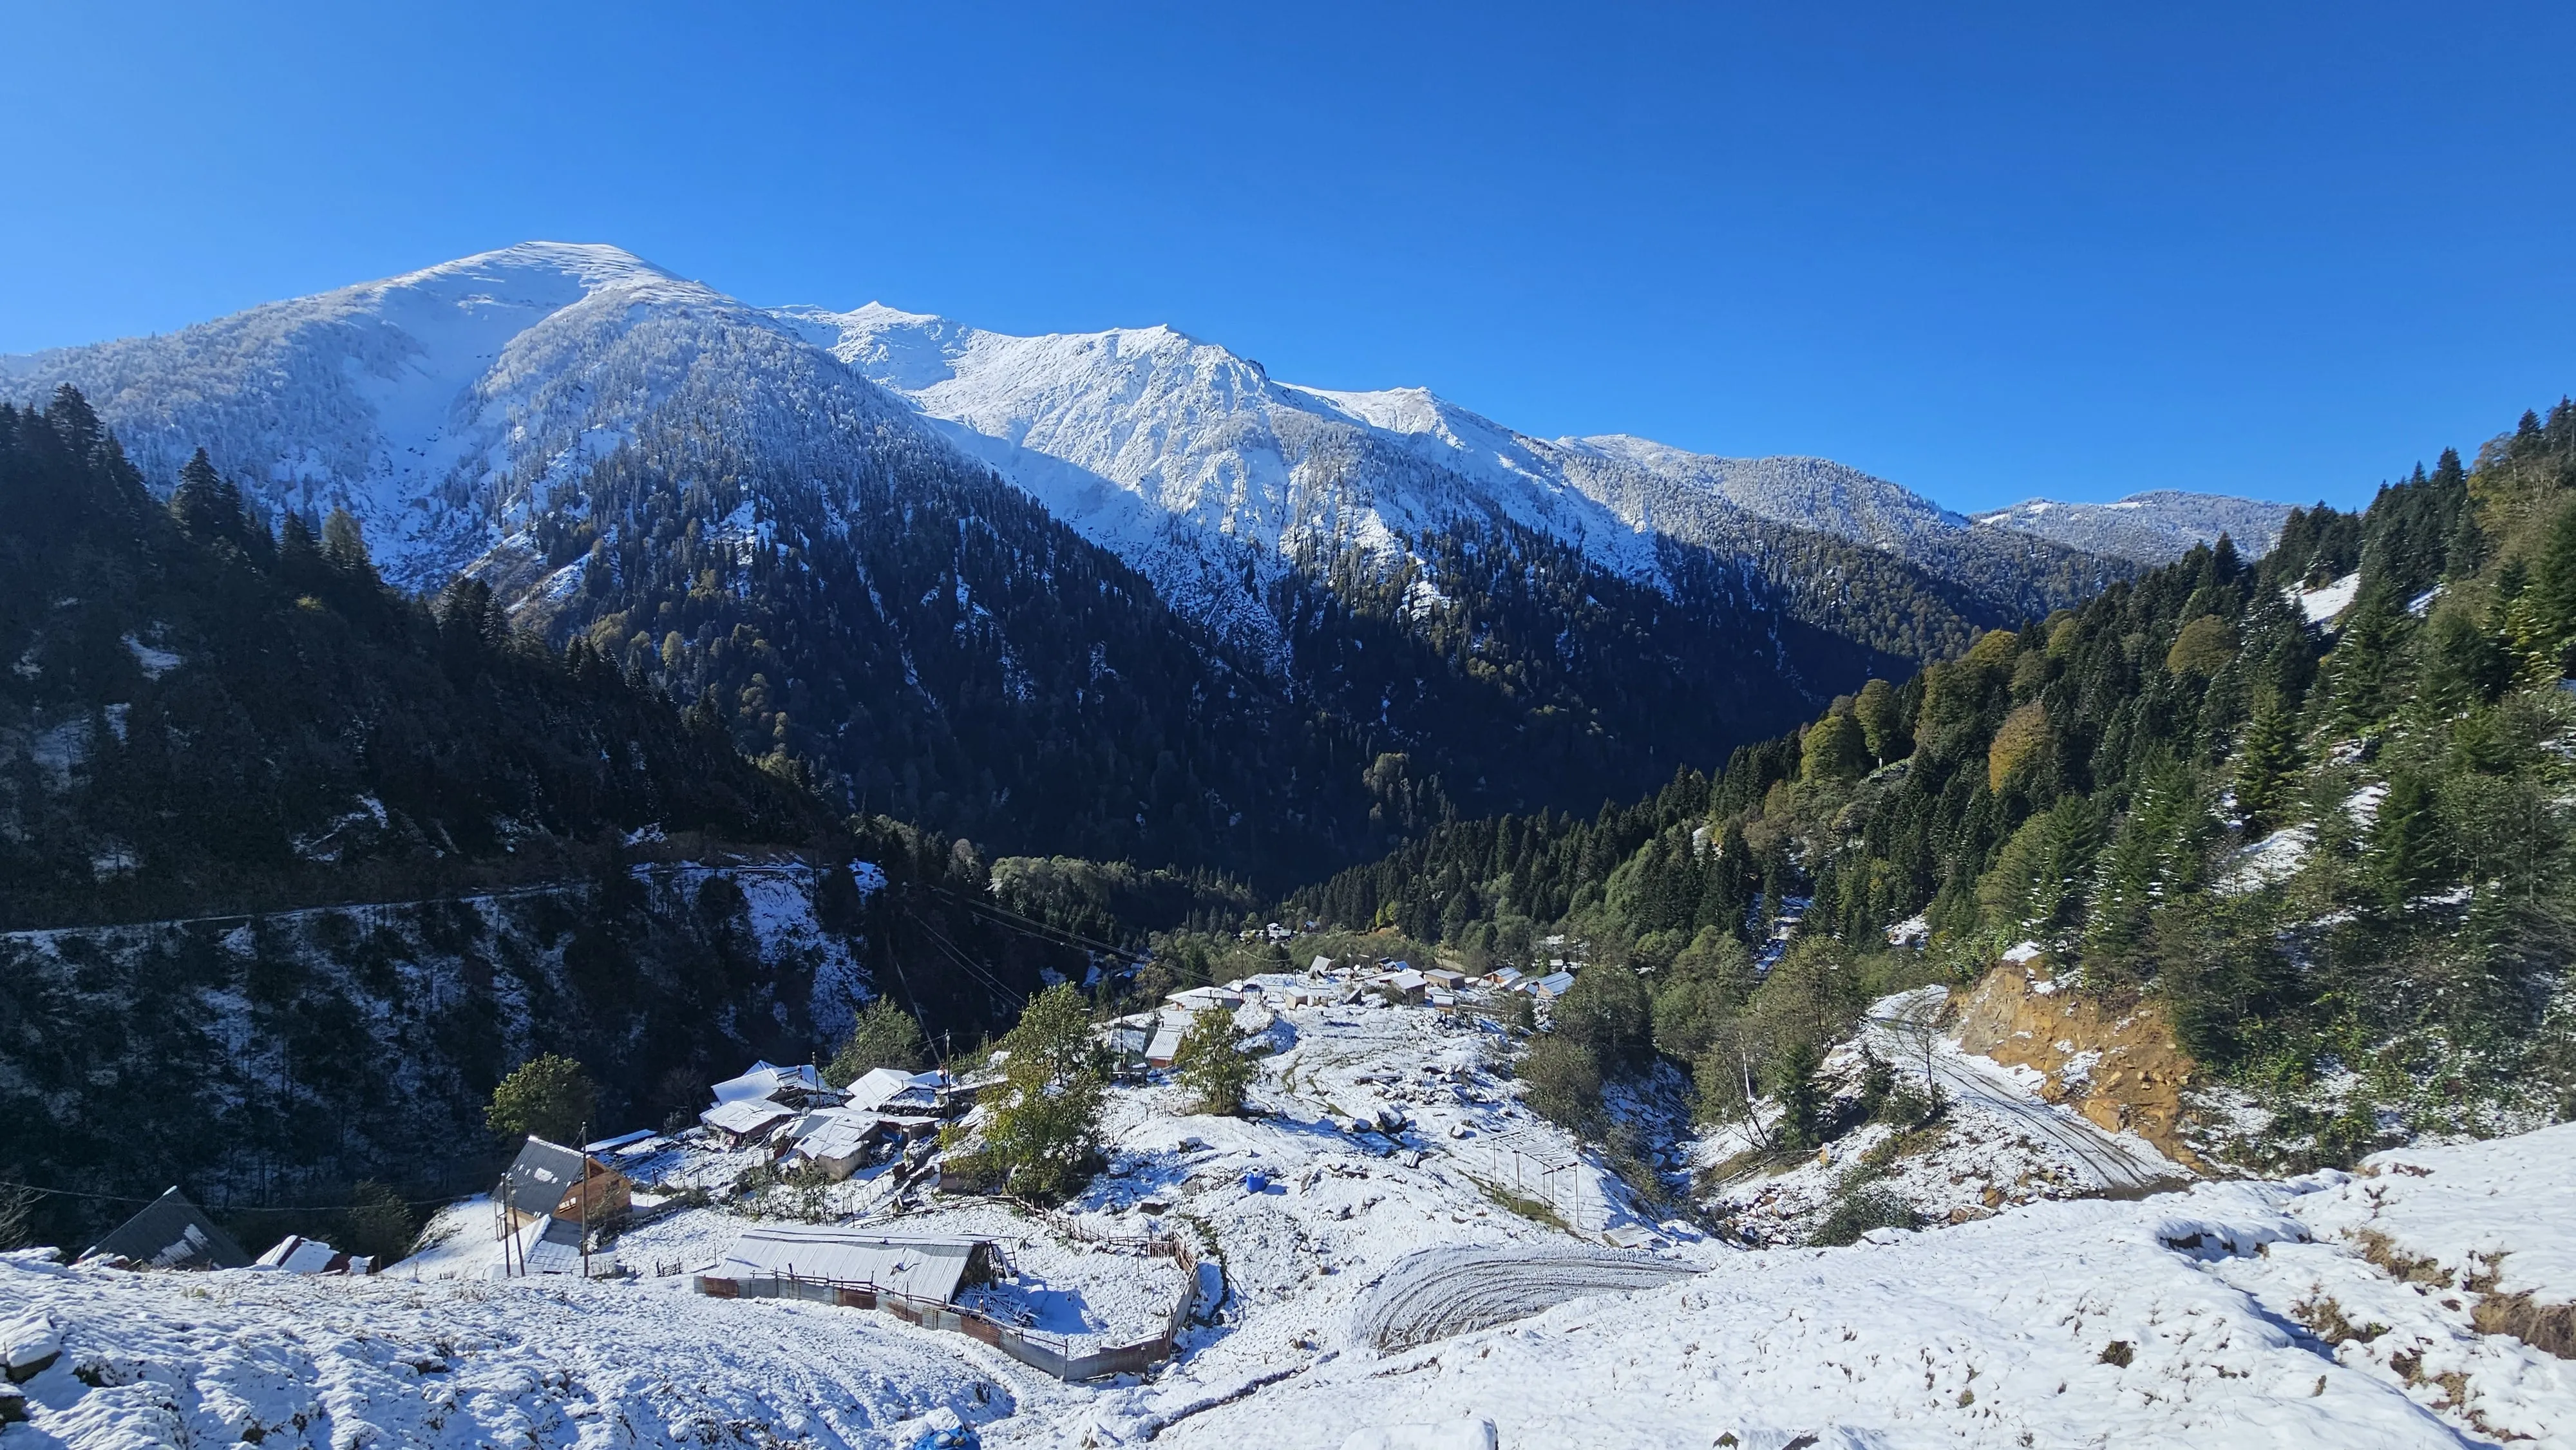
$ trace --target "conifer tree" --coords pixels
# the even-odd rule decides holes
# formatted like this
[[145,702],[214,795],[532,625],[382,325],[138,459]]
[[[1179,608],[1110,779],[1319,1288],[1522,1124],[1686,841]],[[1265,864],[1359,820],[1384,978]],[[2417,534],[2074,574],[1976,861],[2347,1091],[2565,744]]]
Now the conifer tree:
[[2260,707],[2245,729],[2235,781],[2236,802],[2248,839],[2265,834],[2278,825],[2298,763],[2296,726],[2292,718],[2269,701]]

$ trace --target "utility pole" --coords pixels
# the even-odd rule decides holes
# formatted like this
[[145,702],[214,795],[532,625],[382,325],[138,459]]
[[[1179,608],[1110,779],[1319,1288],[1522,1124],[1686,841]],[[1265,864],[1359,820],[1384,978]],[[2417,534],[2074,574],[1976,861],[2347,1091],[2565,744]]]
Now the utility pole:
[[582,1125],[578,1141],[582,1162],[580,1195],[581,1209],[581,1250],[582,1278],[586,1282],[590,1276],[589,1253],[590,1200],[591,1190],[591,1159],[587,1145],[588,1123]]

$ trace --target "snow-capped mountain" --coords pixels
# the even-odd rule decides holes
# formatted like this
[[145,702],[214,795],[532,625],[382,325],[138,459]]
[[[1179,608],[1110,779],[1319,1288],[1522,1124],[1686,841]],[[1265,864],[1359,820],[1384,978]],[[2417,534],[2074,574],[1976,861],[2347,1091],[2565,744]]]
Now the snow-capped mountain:
[[1020,338],[873,304],[851,312],[750,306],[609,246],[531,243],[154,336],[0,359],[0,397],[29,403],[74,384],[160,489],[199,445],[265,509],[355,514],[393,582],[428,590],[469,569],[531,626],[587,637],[625,669],[728,720],[741,749],[801,762],[845,801],[1032,848],[1242,863],[1299,856],[1309,871],[1440,809],[1586,808],[1799,720],[1832,695],[1965,645],[1973,631],[2071,603],[2130,567],[2010,529],[1975,527],[1903,488],[1819,459],[1712,459],[1629,438],[1539,440],[1415,388],[1342,393],[1279,383],[1248,359],[1164,327]]
[[2244,557],[2260,557],[2276,543],[2291,506],[2236,497],[2172,490],[2144,491],[2107,504],[2066,503],[2037,499],[1974,516],[1978,527],[2015,531],[2047,538],[2070,547],[2152,564],[2180,557],[2196,545],[2212,544],[2224,533]]
[[1261,634],[1260,582],[1290,559],[1349,547],[1385,564],[1406,556],[1405,540],[1463,517],[1507,521],[1567,544],[1612,574],[1671,591],[1667,546],[1677,543],[1734,557],[1763,552],[1767,524],[1849,540],[2016,608],[2031,606],[2016,584],[2086,563],[2025,541],[2001,541],[1916,493],[1827,459],[1710,457],[1623,435],[1549,441],[1522,434],[1420,388],[1340,392],[1279,383],[1254,362],[1164,327],[1020,338],[873,303],[851,312],[783,308],[817,342],[916,405],[954,440],[1144,571],[1168,597]]

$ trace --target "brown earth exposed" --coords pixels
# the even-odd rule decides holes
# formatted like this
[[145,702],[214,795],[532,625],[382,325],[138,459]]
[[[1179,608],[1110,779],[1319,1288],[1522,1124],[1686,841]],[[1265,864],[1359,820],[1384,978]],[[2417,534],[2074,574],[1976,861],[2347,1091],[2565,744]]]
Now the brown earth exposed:
[[2051,977],[2044,957],[2025,964],[2004,963],[1988,973],[1961,1005],[1956,1025],[1962,1048],[2009,1066],[2027,1066],[2045,1075],[2041,1096],[2051,1102],[2068,1104],[2104,1130],[2136,1132],[2172,1160],[2199,1173],[2210,1171],[2182,1140],[2180,1131],[2186,1110],[2183,1098],[2197,1067],[2180,1046],[2161,1006],[2145,999],[2114,1004],[2076,993]]

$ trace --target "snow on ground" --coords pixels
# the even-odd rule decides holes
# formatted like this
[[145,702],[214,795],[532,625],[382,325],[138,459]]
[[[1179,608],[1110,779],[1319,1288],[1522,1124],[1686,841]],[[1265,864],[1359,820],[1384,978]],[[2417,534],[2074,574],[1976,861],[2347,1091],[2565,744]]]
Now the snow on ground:
[[2324,1234],[2357,1241],[2365,1234],[2378,1235],[2406,1257],[2430,1260],[2462,1281],[2491,1272],[2494,1293],[2530,1293],[2550,1303],[2576,1303],[2576,1233],[2550,1231],[2545,1219],[2561,1220],[2576,1201],[2576,1124],[2563,1124],[2502,1140],[2388,1150],[2367,1160],[2361,1176],[2303,1206],[2303,1216]]
[[[1371,1426],[1491,1418],[1504,1446],[1733,1444],[1777,1450],[1787,1444],[1898,1447],[1941,1445],[2457,1447],[2466,1425],[2372,1368],[2345,1365],[2295,1318],[2305,1275],[2284,1271],[2306,1230],[2294,1214],[2299,1199],[2332,1186],[2332,1175],[2290,1184],[2213,1184],[2143,1202],[2039,1203],[1979,1224],[1850,1249],[1739,1253],[1689,1281],[1620,1298],[1585,1299],[1518,1323],[1389,1356],[1314,1357],[1305,1374],[1171,1425],[1157,1444],[1330,1447]],[[2560,1361],[2532,1363],[2527,1351],[2513,1362],[2515,1403],[2535,1432],[2573,1404]],[[2360,1262],[2320,1246],[2311,1250],[2341,1266]]]
[[2356,571],[2314,589],[2300,589],[2293,587],[2285,591],[2291,601],[2300,607],[2307,622],[2313,625],[2327,625],[2349,608],[2358,596],[2361,575]]
[[12,1446],[260,1445],[264,1448],[417,1445],[809,1444],[853,1447],[908,1446],[941,1408],[973,1423],[1012,1412],[1018,1379],[960,1337],[914,1329],[890,1317],[793,1303],[712,1300],[686,1292],[686,1280],[413,1284],[399,1279],[322,1278],[253,1270],[181,1275],[60,1267],[22,1255],[0,1258],[0,1306],[44,1315],[63,1332],[64,1356],[25,1384],[31,1422],[0,1437]]
[[2316,840],[2314,828],[2303,824],[2282,828],[2236,850],[2214,889],[2221,896],[2243,896],[2290,879],[2300,870]]
[[[1279,1013],[1249,1118],[1190,1115],[1182,1089],[1161,1079],[1112,1094],[1108,1169],[1056,1219],[981,1200],[899,1198],[873,1180],[834,1187],[819,1206],[794,1187],[725,1191],[757,1158],[662,1139],[632,1156],[644,1181],[706,1186],[716,1201],[633,1228],[613,1245],[632,1280],[407,1279],[489,1242],[489,1203],[460,1204],[441,1218],[456,1240],[371,1281],[264,1274],[138,1275],[0,1260],[0,1322],[34,1309],[63,1331],[66,1359],[29,1382],[35,1425],[7,1431],[8,1446],[233,1443],[254,1420],[274,1446],[692,1443],[910,1445],[944,1407],[996,1449],[1133,1444],[1330,1447],[1397,1426],[1494,1422],[1500,1447],[1736,1444],[1740,1446],[2090,1445],[2397,1446],[2576,1440],[2576,1366],[2477,1326],[2481,1306],[2524,1289],[2558,1303],[2576,1283],[2576,1227],[2561,1210],[2576,1179],[2576,1126],[2496,1143],[2384,1153],[2363,1172],[2144,1193],[2173,1166],[2037,1100],[2011,1075],[1930,1032],[1931,991],[1878,1004],[1871,1049],[1919,1079],[1924,1052],[1952,1101],[1931,1147],[1907,1141],[1878,1181],[1933,1211],[1925,1232],[1882,1230],[1852,1249],[1738,1248],[1656,1219],[1596,1158],[1518,1102],[1510,1038],[1477,1017],[1398,1008],[1293,1008]],[[1148,1375],[1060,1386],[963,1335],[920,1330],[880,1313],[782,1301],[708,1301],[663,1268],[707,1263],[752,1209],[815,1211],[891,1232],[989,1235],[1019,1272],[978,1301],[1048,1331],[1126,1340],[1160,1322],[1182,1287],[1174,1265],[1075,1241],[1064,1221],[1096,1235],[1188,1234],[1216,1268],[1178,1359]],[[1895,1133],[1879,1124],[1845,1135],[1830,1157],[1765,1179],[1781,1238],[1800,1233],[1852,1164]]]

